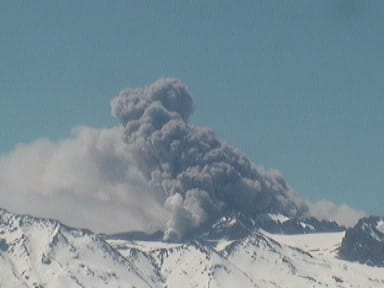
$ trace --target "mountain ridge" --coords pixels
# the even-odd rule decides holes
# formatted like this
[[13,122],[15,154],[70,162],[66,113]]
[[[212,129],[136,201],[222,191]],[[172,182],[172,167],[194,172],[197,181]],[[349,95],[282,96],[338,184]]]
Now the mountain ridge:
[[364,264],[375,266],[384,267],[384,217],[372,216],[361,218],[356,225],[346,230],[345,238],[344,236],[340,251],[340,256],[346,260],[355,261]]
[[[176,242],[167,242],[152,238],[140,239],[144,234],[136,235],[136,239],[119,239],[100,234],[96,234],[89,230],[69,227],[56,220],[16,214],[0,209],[0,279],[1,287],[29,287],[33,288],[62,287],[154,287],[225,287],[295,287],[382,287],[384,283],[383,268],[372,267],[340,259],[338,252],[345,232],[286,234],[273,234],[258,227],[239,237],[212,237],[218,234]],[[287,222],[283,215],[269,215],[268,217],[277,222]],[[236,226],[238,222],[228,217],[221,224],[231,223]]]

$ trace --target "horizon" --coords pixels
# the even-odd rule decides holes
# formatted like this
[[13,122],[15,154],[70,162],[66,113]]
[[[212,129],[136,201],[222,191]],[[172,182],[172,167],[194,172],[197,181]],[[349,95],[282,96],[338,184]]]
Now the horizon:
[[[383,175],[384,167],[383,136],[380,132],[383,124],[384,88],[380,75],[384,67],[383,55],[384,41],[382,35],[384,4],[379,2],[339,1],[298,2],[292,3],[269,1],[246,2],[242,5],[228,2],[217,7],[214,2],[195,5],[189,2],[157,4],[149,3],[95,1],[92,6],[70,1],[63,3],[40,2],[16,4],[11,0],[2,4],[0,41],[4,44],[0,48],[4,61],[0,73],[0,119],[1,123],[0,164],[16,155],[20,149],[31,149],[42,142],[42,152],[58,143],[68,143],[82,128],[92,140],[99,131],[111,129],[111,134],[117,134],[118,121],[111,116],[110,102],[122,89],[143,87],[162,77],[175,77],[185,82],[194,100],[194,112],[190,120],[191,125],[211,128],[220,139],[239,149],[253,162],[269,169],[278,169],[292,188],[309,201],[329,200],[339,205],[344,204],[372,215],[383,215],[384,192]],[[9,184],[0,186],[2,198],[8,199],[13,191],[5,191]],[[81,210],[84,203],[72,203]],[[18,175],[24,182],[30,180]]]

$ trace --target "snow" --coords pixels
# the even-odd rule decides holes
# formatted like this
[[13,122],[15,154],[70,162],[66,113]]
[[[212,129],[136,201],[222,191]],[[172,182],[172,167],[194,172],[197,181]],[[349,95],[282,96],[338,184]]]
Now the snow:
[[137,241],[117,240],[108,240],[108,243],[115,247],[119,249],[130,248],[135,248],[145,252],[149,252],[153,250],[160,249],[169,249],[176,248],[182,246],[182,244],[178,243],[173,243],[158,241]]
[[96,235],[80,230],[71,229],[55,221],[35,218],[27,216],[16,216],[0,210],[0,239],[8,245],[7,251],[0,251],[0,287],[58,287],[122,287],[122,282],[124,287],[161,287],[158,280],[154,278],[143,279],[145,278],[130,260],[123,257],[107,243]]
[[337,256],[337,251],[346,232],[324,233],[312,233],[296,235],[271,234],[267,232],[263,231],[263,235],[264,234],[270,237],[276,241],[280,243],[306,251],[319,256],[326,254],[328,254],[333,257]]
[[[191,241],[183,243],[170,243],[151,241],[105,240],[99,236],[87,231],[69,228],[56,221],[14,215],[0,210],[0,239],[2,244],[0,251],[0,287],[52,287],[57,288],[94,287],[179,288],[219,287],[223,288],[236,287],[289,288],[314,287],[318,288],[327,287],[351,288],[364,287],[384,287],[384,268],[373,267],[345,261],[338,258],[338,249],[345,232],[292,235],[277,235],[261,231],[239,240],[231,240]],[[382,227],[383,223],[377,223],[377,227]]]
[[301,222],[299,223],[302,228],[309,228],[310,230],[314,230],[315,229],[312,225],[304,223],[305,222]]
[[378,231],[384,234],[384,220],[379,220],[377,223],[376,228]]
[[215,242],[215,250],[218,251],[222,251],[224,250],[235,241],[233,240],[229,240],[224,239],[216,241]]
[[[176,244],[149,242],[125,242],[125,250],[120,252],[127,256],[128,247],[139,248],[147,252],[159,268],[159,272],[164,280],[164,284],[168,287],[280,287],[288,288],[313,287],[384,287],[384,269],[367,266],[338,259],[337,254],[344,232],[292,235],[280,235],[270,234],[263,231],[243,239],[231,241],[225,240]],[[119,244],[114,240],[113,246]],[[122,247],[123,241],[118,245]]]
[[279,214],[268,214],[269,218],[274,221],[277,222],[283,223],[289,220],[291,218],[286,217],[285,215]]
[[[337,257],[338,249],[344,236],[345,232],[338,232],[336,233],[320,233],[296,235],[276,235],[266,233],[268,236],[282,244],[308,252],[312,255],[318,264],[316,265],[318,273],[316,273],[316,279],[325,283],[329,282],[327,280],[331,272],[333,280],[337,281],[337,286],[333,287],[384,287],[384,268],[374,267],[369,266],[353,262],[342,260]],[[302,269],[308,271],[312,270],[315,271],[314,267],[308,266]]]

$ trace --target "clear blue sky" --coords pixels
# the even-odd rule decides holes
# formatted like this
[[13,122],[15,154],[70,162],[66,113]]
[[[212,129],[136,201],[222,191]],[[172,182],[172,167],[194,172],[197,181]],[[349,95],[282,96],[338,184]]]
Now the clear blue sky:
[[306,198],[313,200],[325,198],[376,214],[384,214],[384,132],[384,2],[377,1],[109,1],[1,1],[0,8],[0,140],[0,154],[6,154],[19,142],[29,142],[41,137],[65,138],[73,126],[82,124],[97,127],[113,126],[118,122],[110,116],[109,102],[122,88],[143,86],[163,76],[173,76],[181,79],[189,85],[195,101],[195,112],[192,122],[215,130],[219,136],[240,149],[258,164],[281,170],[290,184]]

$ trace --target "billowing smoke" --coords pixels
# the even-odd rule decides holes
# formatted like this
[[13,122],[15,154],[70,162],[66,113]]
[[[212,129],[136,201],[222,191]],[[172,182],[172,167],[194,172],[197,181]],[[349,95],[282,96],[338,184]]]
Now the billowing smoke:
[[327,200],[322,200],[314,203],[308,202],[308,207],[307,216],[311,216],[321,220],[335,221],[336,222],[347,227],[350,227],[356,224],[360,218],[367,216],[363,211],[359,211],[352,208],[345,204],[340,205],[336,205],[336,204]]
[[112,112],[121,122],[123,127],[100,129],[81,127],[75,128],[69,138],[58,141],[40,139],[29,144],[19,145],[10,153],[0,156],[0,207],[16,212],[56,218],[70,225],[84,227],[107,233],[134,230],[154,231],[158,229],[165,231],[168,239],[183,237],[226,213],[238,212],[252,216],[259,213],[276,212],[290,216],[303,215],[338,221],[342,224],[356,220],[361,214],[344,205],[339,207],[329,202],[309,203],[300,198],[286,183],[280,173],[258,167],[237,150],[218,139],[211,130],[193,126],[188,121],[193,109],[192,98],[186,86],[177,79],[161,79],[148,87],[124,91],[112,101]]
[[280,174],[275,171],[266,171],[250,162],[246,157],[234,148],[219,140],[211,130],[193,126],[187,122],[193,110],[192,99],[187,88],[181,81],[174,79],[160,79],[151,85],[142,89],[132,89],[121,92],[119,96],[112,101],[112,112],[121,122],[124,127],[124,139],[134,155],[140,170],[156,192],[158,199],[163,199],[165,206],[171,213],[171,218],[167,221],[168,234],[174,236],[181,236],[226,212],[235,211],[254,216],[258,213],[278,211],[292,217],[306,209],[304,202],[290,189]]
[[47,139],[41,139],[29,144],[20,145],[12,152],[0,158],[0,207],[8,209],[14,212],[31,214],[35,216],[52,217],[60,220],[69,225],[91,229],[97,232],[117,232],[137,229],[151,231],[164,228],[164,224],[169,217],[168,213],[161,203],[153,197],[154,193],[141,174],[135,167],[134,161],[125,144],[121,139],[122,128],[98,129],[79,127],[74,130],[69,138],[55,142]]

